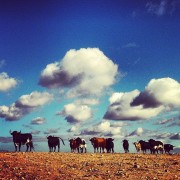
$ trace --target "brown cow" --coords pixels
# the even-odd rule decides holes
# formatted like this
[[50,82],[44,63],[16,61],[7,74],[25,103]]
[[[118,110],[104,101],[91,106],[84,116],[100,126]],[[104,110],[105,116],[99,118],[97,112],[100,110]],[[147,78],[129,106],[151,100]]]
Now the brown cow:
[[104,138],[98,138],[94,137],[90,139],[91,143],[92,144],[94,149],[94,154],[96,151],[97,153],[100,147],[100,154],[101,152],[101,148],[103,153],[104,153],[104,149],[106,148],[106,139]]
[[69,139],[70,144],[71,152],[76,152],[76,148],[79,153],[79,149],[76,139]]
[[69,140],[70,144],[71,152],[76,152],[76,149],[79,154],[80,150],[82,154],[84,148],[85,152],[86,152],[86,144],[85,140],[80,138],[81,137],[76,137],[78,138],[70,139]]

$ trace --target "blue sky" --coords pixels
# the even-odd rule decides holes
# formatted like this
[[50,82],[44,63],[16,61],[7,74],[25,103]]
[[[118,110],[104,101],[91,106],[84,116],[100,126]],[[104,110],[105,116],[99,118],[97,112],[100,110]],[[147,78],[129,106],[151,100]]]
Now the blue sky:
[[87,140],[93,136],[114,137],[116,141],[117,152],[122,150],[121,140],[125,138],[132,142],[142,139],[147,140],[151,138],[158,139],[166,143],[170,143],[179,147],[180,134],[179,130],[180,122],[180,74],[179,70],[180,64],[180,36],[179,32],[180,4],[178,0],[128,0],[124,1],[108,0],[90,1],[86,0],[46,1],[4,1],[0,2],[0,107],[0,125],[1,129],[0,138],[1,149],[14,149],[10,138],[9,129],[32,133],[38,150],[48,151],[45,137],[49,134],[63,137],[66,141],[66,145],[63,150],[68,152],[69,148],[67,139],[77,136],[81,136]]

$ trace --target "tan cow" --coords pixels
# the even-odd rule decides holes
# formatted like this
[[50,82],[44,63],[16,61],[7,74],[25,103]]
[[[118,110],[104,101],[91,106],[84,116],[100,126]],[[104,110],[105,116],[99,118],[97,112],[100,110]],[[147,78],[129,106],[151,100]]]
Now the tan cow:
[[141,150],[141,144],[139,142],[135,142],[132,144],[134,144],[137,151],[138,152],[142,151]]

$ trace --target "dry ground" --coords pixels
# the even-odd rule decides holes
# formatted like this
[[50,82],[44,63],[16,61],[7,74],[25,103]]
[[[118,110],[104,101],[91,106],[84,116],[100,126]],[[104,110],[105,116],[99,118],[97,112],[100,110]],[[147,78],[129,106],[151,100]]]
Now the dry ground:
[[56,153],[38,152],[28,153],[23,152],[19,153],[0,153],[0,179],[7,180],[23,180],[21,179],[30,180],[60,180],[66,179],[71,180],[75,179],[76,180],[81,179],[96,180],[112,180],[121,179],[136,180],[140,179],[145,180],[157,180],[155,179],[173,180],[180,179],[180,155],[157,155],[145,154],[147,155],[139,154],[121,154],[117,153],[113,154],[104,154],[96,153],[98,154],[90,153],[85,154],[67,153]]

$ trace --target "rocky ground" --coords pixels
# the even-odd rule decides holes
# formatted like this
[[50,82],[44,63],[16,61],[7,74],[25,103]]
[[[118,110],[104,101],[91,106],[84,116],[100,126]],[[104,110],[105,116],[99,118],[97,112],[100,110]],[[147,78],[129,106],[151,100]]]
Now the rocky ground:
[[146,180],[157,180],[155,179],[173,180],[180,179],[180,155],[157,155],[145,154],[147,155],[139,154],[123,154],[117,153],[111,154],[89,153],[85,154],[69,153],[55,153],[39,152],[27,153],[23,152],[19,153],[7,153],[3,152],[5,153],[0,153],[0,180],[24,180],[57,180],[61,179],[76,180],[81,179],[96,180],[107,180],[126,179],[139,180],[137,179]]

